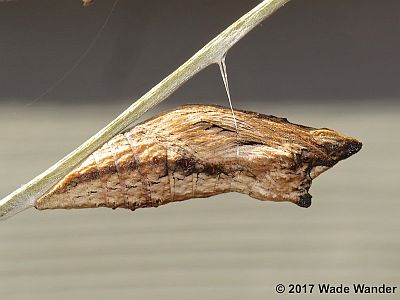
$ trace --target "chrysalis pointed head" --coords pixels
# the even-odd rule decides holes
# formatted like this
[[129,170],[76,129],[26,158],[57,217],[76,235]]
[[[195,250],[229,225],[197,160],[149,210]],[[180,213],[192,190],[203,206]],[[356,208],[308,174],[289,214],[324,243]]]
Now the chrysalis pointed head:
[[316,143],[320,146],[322,150],[326,155],[327,159],[316,160],[315,163],[314,168],[311,170],[310,175],[313,179],[340,161],[350,157],[360,151],[362,147],[362,143],[354,138],[344,135],[333,130],[328,129],[324,128],[311,131],[311,133]]
[[362,147],[362,143],[355,139],[351,137],[344,135],[333,130],[327,129],[319,129],[312,131],[312,134],[317,143],[322,146],[333,161],[337,162],[347,158],[358,152]]

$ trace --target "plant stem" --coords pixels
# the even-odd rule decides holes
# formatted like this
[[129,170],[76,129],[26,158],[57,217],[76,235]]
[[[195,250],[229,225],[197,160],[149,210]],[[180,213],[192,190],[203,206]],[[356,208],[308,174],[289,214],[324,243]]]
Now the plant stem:
[[34,205],[35,201],[42,196],[59,181],[93,152],[114,136],[129,126],[148,110],[158,104],[169,96],[188,80],[206,67],[214,63],[219,63],[229,49],[251,30],[282,6],[290,0],[265,0],[243,16],[207,44],[187,61],[143,96],[105,127],[71,153],[52,166],[47,170],[23,186],[4,198],[0,202],[0,218],[6,218]]

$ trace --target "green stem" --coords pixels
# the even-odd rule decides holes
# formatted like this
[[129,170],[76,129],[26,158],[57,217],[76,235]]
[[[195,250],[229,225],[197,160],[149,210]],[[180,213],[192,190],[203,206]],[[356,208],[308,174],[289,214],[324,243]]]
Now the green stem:
[[169,96],[188,80],[206,67],[214,63],[219,63],[229,49],[251,30],[282,6],[290,0],[265,0],[238,20],[207,44],[187,61],[143,96],[105,127],[71,153],[52,166],[47,170],[23,186],[4,198],[0,202],[0,218],[6,218],[34,205],[35,201],[43,195],[73,169],[93,152],[114,136],[126,128],[130,125],[148,110],[158,104]]

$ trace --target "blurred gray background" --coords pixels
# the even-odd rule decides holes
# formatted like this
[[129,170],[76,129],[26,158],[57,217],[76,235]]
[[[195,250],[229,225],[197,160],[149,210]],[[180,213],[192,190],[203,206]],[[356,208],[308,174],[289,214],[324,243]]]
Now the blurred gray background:
[[[73,211],[26,211],[0,224],[0,299],[11,299],[133,299],[290,299],[288,294],[279,295],[274,291],[277,283],[387,284],[400,285],[399,238],[398,153],[400,122],[400,84],[400,2],[395,0],[374,1],[370,0],[293,0],[228,52],[227,64],[234,107],[287,117],[291,121],[317,127],[328,127],[359,138],[364,144],[362,151],[316,179],[312,186],[313,204],[308,210],[286,203],[260,202],[238,193],[168,205],[155,209],[143,209],[136,211],[100,209]],[[92,6],[83,9],[79,0],[58,1],[20,0],[0,3],[0,196],[4,196],[42,171],[84,141],[177,67],[218,33],[260,1],[137,1],[119,0],[104,30],[85,57],[80,59],[103,24],[113,4],[112,0],[96,0]],[[171,97],[145,116],[185,103],[214,103],[228,105],[217,66],[211,66],[195,77]],[[293,296],[299,299],[332,299],[315,293]],[[374,295],[371,299],[398,299],[397,295]],[[79,59],[81,63],[70,73],[71,68]]]

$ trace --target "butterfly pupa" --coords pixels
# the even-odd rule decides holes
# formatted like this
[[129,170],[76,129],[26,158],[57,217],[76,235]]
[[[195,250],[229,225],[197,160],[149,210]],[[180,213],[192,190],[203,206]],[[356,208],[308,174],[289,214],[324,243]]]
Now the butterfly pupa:
[[[292,202],[302,207],[308,207],[311,203],[310,187],[313,179],[340,161],[358,152],[362,145],[359,141],[329,129],[318,129],[290,123],[286,119],[240,110],[235,111],[238,133],[232,120],[231,109],[222,107],[209,105],[186,105],[158,115],[116,136],[96,151],[79,166],[62,180],[50,191],[34,203],[37,209],[109,207],[135,209],[145,207],[154,207],[176,201],[207,197],[228,192],[242,193],[259,200],[284,201]],[[237,155],[237,146],[240,150]]]

